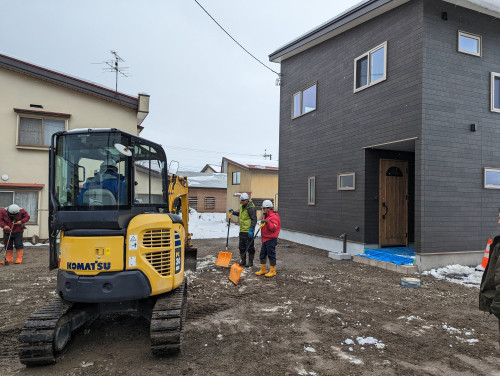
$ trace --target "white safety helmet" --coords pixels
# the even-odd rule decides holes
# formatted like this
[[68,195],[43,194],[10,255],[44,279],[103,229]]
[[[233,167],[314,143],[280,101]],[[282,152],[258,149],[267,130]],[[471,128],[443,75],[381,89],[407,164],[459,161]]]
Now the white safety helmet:
[[249,195],[246,193],[242,193],[240,196],[240,201],[247,200],[249,199]]
[[270,200],[264,200],[262,204],[262,205],[263,210],[265,208],[272,208],[274,207],[272,201]]
[[19,206],[15,204],[11,204],[7,209],[10,214],[18,214],[20,210],[20,208]]
[[118,169],[116,162],[114,160],[110,159],[111,160],[105,161],[103,162],[100,167],[100,170],[103,172],[110,170],[111,170],[117,173]]

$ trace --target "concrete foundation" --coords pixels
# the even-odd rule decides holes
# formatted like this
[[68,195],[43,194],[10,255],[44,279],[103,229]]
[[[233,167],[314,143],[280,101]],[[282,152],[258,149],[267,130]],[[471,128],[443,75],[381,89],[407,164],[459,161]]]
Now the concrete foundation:
[[347,253],[343,253],[329,252],[329,253],[328,257],[337,260],[351,260],[353,256]]

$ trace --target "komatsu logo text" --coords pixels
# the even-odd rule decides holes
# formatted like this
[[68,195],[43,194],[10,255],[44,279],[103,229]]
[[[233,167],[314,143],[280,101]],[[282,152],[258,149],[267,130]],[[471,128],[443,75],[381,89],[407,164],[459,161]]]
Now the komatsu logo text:
[[67,262],[67,269],[70,270],[109,270],[111,266],[111,262],[99,262],[95,261],[97,262],[87,263],[83,263]]

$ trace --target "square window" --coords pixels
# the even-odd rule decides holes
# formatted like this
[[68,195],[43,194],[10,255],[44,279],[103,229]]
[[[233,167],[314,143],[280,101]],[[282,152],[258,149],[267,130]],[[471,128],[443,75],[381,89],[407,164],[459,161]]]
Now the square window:
[[340,190],[355,190],[355,173],[351,172],[353,173],[344,173],[338,174],[337,183],[337,189]]
[[233,172],[232,175],[232,184],[235,185],[239,185],[240,183],[240,172]]
[[215,197],[206,197],[205,200],[205,209],[208,210],[214,210],[215,208]]
[[470,54],[476,56],[481,56],[481,36],[476,35],[460,31],[458,33],[458,51],[466,54]]
[[309,177],[308,180],[308,205],[315,205],[315,177]]
[[292,108],[292,119],[300,116],[312,111],[316,109],[317,97],[317,84],[315,83],[302,90],[294,94],[293,93]]
[[387,60],[387,42],[384,43],[367,52],[355,59],[354,64],[354,93],[380,82],[386,80]]
[[484,170],[484,188],[491,189],[500,189],[500,169],[486,168]]

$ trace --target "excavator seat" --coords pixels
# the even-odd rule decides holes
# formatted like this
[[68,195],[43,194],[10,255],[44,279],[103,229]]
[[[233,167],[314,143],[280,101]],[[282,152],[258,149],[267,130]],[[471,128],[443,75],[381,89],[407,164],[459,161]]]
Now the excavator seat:
[[82,204],[92,206],[97,206],[116,205],[117,203],[115,198],[111,191],[105,189],[97,188],[87,190],[83,193]]

